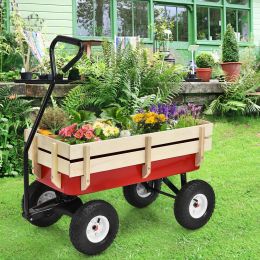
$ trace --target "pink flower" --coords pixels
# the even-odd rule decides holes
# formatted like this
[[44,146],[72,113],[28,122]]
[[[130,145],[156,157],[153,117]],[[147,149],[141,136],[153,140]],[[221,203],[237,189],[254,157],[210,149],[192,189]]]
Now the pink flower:
[[59,135],[65,137],[73,137],[71,136],[75,133],[77,125],[76,123],[70,126],[66,126],[68,127],[63,128],[59,131]]
[[81,129],[79,129],[74,135],[75,138],[78,139],[82,139],[84,135],[84,131]]
[[95,137],[95,136],[93,132],[94,131],[90,131],[90,130],[86,132],[85,135],[86,139],[89,140],[90,140]]
[[89,131],[93,131],[94,130],[92,125],[91,124],[87,124],[82,126],[82,130],[85,132]]
[[101,140],[100,137],[95,137],[94,140],[96,141],[100,141]]

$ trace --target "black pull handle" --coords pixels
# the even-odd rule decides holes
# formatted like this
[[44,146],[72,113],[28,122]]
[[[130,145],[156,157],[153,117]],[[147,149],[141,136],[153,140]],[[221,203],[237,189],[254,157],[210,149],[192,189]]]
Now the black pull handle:
[[56,73],[55,53],[55,47],[57,43],[62,42],[60,43],[65,43],[77,46],[79,47],[79,50],[77,54],[68,64],[63,67],[62,71],[65,73],[71,68],[72,68],[77,61],[83,56],[84,50],[84,46],[83,41],[82,41],[78,39],[66,36],[63,36],[59,35],[53,40],[50,46],[50,59],[52,76],[53,80],[55,80],[57,71]]

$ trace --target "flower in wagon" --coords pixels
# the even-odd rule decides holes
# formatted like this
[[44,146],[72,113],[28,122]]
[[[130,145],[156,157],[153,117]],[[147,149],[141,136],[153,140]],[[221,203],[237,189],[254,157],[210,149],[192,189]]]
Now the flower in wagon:
[[94,132],[90,130],[89,130],[87,131],[86,131],[84,135],[87,140],[93,140],[91,139],[95,138]]
[[63,137],[72,137],[74,133],[75,133],[77,128],[77,124],[75,122],[74,124],[61,129],[59,132],[59,135]]
[[94,131],[94,127],[90,124],[85,124],[87,125],[84,125],[80,128],[85,132],[90,131]]
[[117,127],[107,125],[103,130],[103,132],[104,136],[108,138],[111,137],[117,137],[119,135],[120,131]]
[[84,136],[84,131],[81,127],[81,129],[77,130],[75,134],[74,135],[75,138],[78,139],[82,139]]
[[143,113],[139,113],[133,116],[133,121],[136,123],[140,123],[144,118],[144,114]]

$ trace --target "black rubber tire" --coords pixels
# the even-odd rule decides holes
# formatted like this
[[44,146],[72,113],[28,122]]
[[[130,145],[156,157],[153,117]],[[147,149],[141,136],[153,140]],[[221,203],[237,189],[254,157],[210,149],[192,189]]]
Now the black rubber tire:
[[[212,216],[215,206],[215,194],[213,189],[207,182],[200,180],[194,180],[189,182],[182,187],[180,191],[177,195],[174,206],[174,214],[177,221],[180,225],[187,229],[194,230],[200,228],[206,224]],[[189,211],[189,207],[192,200],[197,194],[202,194],[206,196],[208,204],[206,211],[202,217],[196,218],[192,217]]]
[[[152,190],[150,191],[151,193],[149,196],[144,198],[139,196],[137,192],[137,185],[139,184],[133,184],[135,185],[131,185],[123,187],[123,193],[126,200],[129,204],[137,208],[143,208],[148,206],[154,202],[157,198],[159,194],[157,191]],[[161,190],[161,185],[162,183],[161,178],[160,180],[156,180],[148,182],[149,186],[151,186],[158,190]]]
[[[105,250],[111,245],[115,238],[117,234],[119,226],[119,221],[118,216],[116,211],[112,205],[104,201],[100,200],[95,200],[86,203],[76,212],[72,218],[70,226],[70,239],[74,247],[80,252],[87,255],[94,255],[99,254]],[[106,217],[109,222],[109,230],[107,236],[101,241],[97,243],[94,243],[90,241],[86,234],[87,227],[90,221],[95,217],[100,215]]]
[[[36,206],[41,195],[49,191],[55,192],[55,193],[57,197],[59,193],[53,189],[37,181],[34,181],[29,187],[29,203],[30,207],[32,207]],[[62,216],[62,214],[61,213],[57,213],[53,211],[50,211],[49,213],[45,215],[45,217],[32,221],[30,221],[30,223],[38,227],[47,227],[52,225],[58,221]],[[22,209],[24,212],[24,196],[22,199]]]

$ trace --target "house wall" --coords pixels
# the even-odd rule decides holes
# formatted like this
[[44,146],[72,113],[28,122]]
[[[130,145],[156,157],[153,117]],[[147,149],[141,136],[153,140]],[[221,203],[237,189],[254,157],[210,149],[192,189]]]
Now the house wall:
[[40,18],[44,19],[44,26],[43,31],[46,35],[47,40],[50,41],[58,34],[66,35],[70,36],[73,34],[72,31],[72,0],[46,0],[42,1],[30,0],[16,0],[19,7],[19,11],[22,17],[24,18],[33,13],[37,13]]
[[254,39],[255,45],[259,47],[260,45],[260,0],[254,0],[253,3],[253,29]]
[[[75,26],[75,22],[73,22],[73,9],[72,0],[47,0],[43,1],[33,0],[16,0],[19,6],[19,10],[22,16],[26,17],[33,12],[39,14],[39,16],[45,20],[44,25],[44,31],[46,35],[47,40],[47,44],[58,34],[72,36],[74,31],[73,26]],[[200,45],[200,51],[221,52],[218,44],[211,44],[196,42],[194,34],[195,34],[193,26],[194,22],[193,19],[195,19],[192,11],[191,11],[189,27],[192,32],[189,37],[189,42],[180,44],[181,43],[174,43],[173,49],[176,51],[176,61],[179,61],[181,63],[186,63],[190,58],[190,54],[187,50],[189,44],[193,44],[195,43]],[[252,6],[252,12],[253,18],[251,24],[253,29],[252,32],[254,40],[255,45],[260,48],[260,0],[251,0]],[[171,3],[172,2],[177,2],[182,3],[182,1],[172,0],[158,0],[158,1]],[[193,3],[193,1],[189,0],[183,0],[183,3]],[[243,43],[241,46],[245,47],[249,45]]]

